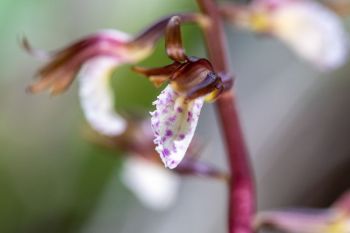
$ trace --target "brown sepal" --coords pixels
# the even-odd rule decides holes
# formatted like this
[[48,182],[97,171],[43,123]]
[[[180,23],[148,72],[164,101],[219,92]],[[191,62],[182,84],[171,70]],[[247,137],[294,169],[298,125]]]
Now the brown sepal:
[[181,18],[178,16],[173,16],[169,21],[166,28],[165,39],[165,45],[167,54],[172,60],[180,62],[183,62],[187,60],[187,55],[186,57],[185,51],[182,44],[181,31],[180,26],[181,22]]
[[175,62],[171,64],[166,66],[154,68],[146,68],[137,66],[133,66],[131,69],[137,73],[144,75],[149,78],[150,81],[157,87],[161,86],[164,82],[168,81],[171,74],[176,71],[177,68],[181,66],[181,63]]
[[[91,58],[101,55],[115,57],[117,57],[116,51],[116,47],[120,46],[121,42],[116,40],[109,36],[96,34],[82,39],[56,52],[48,53],[49,62],[40,69],[37,74],[38,81],[27,88],[30,93],[37,93],[48,89],[52,95],[56,95],[65,91],[73,81],[82,64]],[[23,42],[23,47],[31,54],[37,54],[39,50],[34,51],[26,39]]]

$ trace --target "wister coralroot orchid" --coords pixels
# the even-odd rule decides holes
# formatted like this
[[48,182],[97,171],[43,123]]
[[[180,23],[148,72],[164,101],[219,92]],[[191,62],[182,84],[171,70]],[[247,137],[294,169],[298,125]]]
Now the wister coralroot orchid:
[[[49,90],[52,95],[57,95],[66,90],[73,81],[76,76],[79,76],[79,92],[81,105],[87,120],[93,128],[97,131],[107,135],[117,135],[121,133],[125,130],[126,126],[124,119],[114,112],[113,96],[109,84],[109,79],[113,70],[119,65],[126,63],[135,62],[147,56],[152,51],[152,42],[140,50],[137,45],[129,45],[130,38],[127,34],[113,30],[105,30],[86,37],[69,46],[49,55],[49,61],[38,73],[39,81],[27,88],[29,92],[36,93],[45,90]],[[30,52],[34,50],[26,46]]]
[[261,212],[257,217],[255,223],[257,229],[264,228],[271,228],[290,233],[346,233],[350,232],[350,192],[347,192],[328,209],[298,209],[282,211],[271,211]]
[[[39,81],[30,87],[28,91],[37,92],[48,89],[55,95],[66,89],[78,73],[80,77],[80,95],[83,108],[87,119],[96,131],[113,138],[118,137],[122,138],[120,146],[135,156],[143,155],[148,149],[144,148],[135,153],[135,148],[128,150],[126,146],[134,145],[122,137],[128,135],[129,123],[114,112],[112,97],[108,84],[109,73],[117,66],[123,64],[135,64],[150,54],[156,41],[165,34],[166,51],[173,63],[164,67],[147,69],[135,66],[133,70],[147,76],[157,86],[168,83],[154,103],[156,109],[152,113],[151,123],[155,139],[156,149],[166,167],[183,174],[201,174],[207,176],[224,178],[229,183],[228,233],[250,233],[254,231],[252,223],[255,213],[256,199],[255,194],[254,175],[250,166],[249,155],[241,128],[234,93],[230,91],[232,83],[222,20],[229,19],[237,26],[247,28],[255,32],[271,35],[281,40],[302,57],[322,69],[337,68],[345,62],[348,52],[347,36],[337,16],[324,6],[312,0],[253,0],[249,5],[226,4],[220,7],[214,0],[197,0],[201,13],[178,14],[167,17],[155,23],[138,36],[131,38],[119,32],[101,32],[86,38],[55,53],[49,54],[32,49],[27,42],[23,44],[29,51],[41,58],[48,58],[50,62],[39,71]],[[201,109],[206,99],[215,101],[218,117],[227,151],[228,165],[231,173],[229,179],[198,163],[187,163],[188,156],[184,157],[187,152],[195,131]],[[182,45],[180,30],[180,23],[189,22],[197,23],[202,29],[208,53],[208,59],[187,56]],[[132,178],[138,176],[142,166],[135,165],[136,170],[130,168]],[[152,145],[150,154],[155,154],[153,140],[151,140]],[[263,215],[265,220],[271,215]]]
[[244,6],[228,5],[222,8],[223,15],[229,18],[234,23],[239,26],[246,28],[255,32],[274,36],[282,41],[296,53],[304,59],[310,62],[321,70],[327,70],[336,68],[344,64],[347,60],[349,45],[348,36],[338,16],[330,9],[318,2],[311,0],[254,0],[251,4]]
[[189,57],[185,54],[181,39],[180,24],[180,17],[174,16],[169,22],[166,31],[166,49],[168,56],[175,62],[165,67],[147,69],[138,67],[134,67],[134,71],[147,75],[157,86],[164,82],[169,81],[167,87],[163,90],[154,103],[156,110],[151,112],[152,118],[152,126],[155,136],[156,149],[167,168],[175,168],[181,161],[185,155],[192,139],[197,125],[201,109],[206,96],[210,99],[218,96],[226,89],[230,88],[231,80],[224,81],[221,76],[215,73],[212,66],[208,60]]
[[[79,80],[79,93],[81,105],[87,120],[92,128],[102,135],[111,137],[108,141],[112,140],[112,144],[115,144],[126,153],[132,155],[125,158],[122,175],[122,180],[125,184],[146,206],[156,209],[161,209],[170,206],[175,199],[179,183],[178,176],[162,168],[154,158],[154,149],[153,142],[149,144],[150,138],[144,125],[123,118],[114,111],[113,94],[109,84],[109,80],[114,69],[123,64],[134,64],[150,55],[155,44],[164,31],[172,17],[166,17],[153,25],[134,38],[122,32],[114,30],[105,30],[84,38],[54,53],[49,53],[34,49],[30,46],[27,40],[23,40],[23,45],[29,52],[37,57],[49,61],[38,73],[39,81],[27,88],[29,92],[36,93],[47,89],[54,95],[59,94],[67,89],[76,76]],[[223,174],[210,166],[193,160],[187,160],[183,167],[178,168],[177,173],[214,177],[227,178]],[[195,22],[202,26],[206,24],[206,18],[200,14],[189,13],[176,16],[177,21],[182,23],[189,22]],[[184,147],[183,154],[188,149],[193,133],[190,139],[185,140],[189,143]]]
[[[65,91],[73,81],[77,75],[79,78],[79,93],[81,105],[85,116],[91,127],[100,133],[106,135],[113,136],[121,134],[126,128],[126,121],[115,112],[113,94],[109,83],[112,72],[120,65],[137,63],[151,54],[155,44],[163,32],[170,18],[171,17],[167,17],[155,23],[139,35],[133,38],[125,33],[115,30],[105,30],[86,37],[56,52],[50,53],[46,53],[32,48],[29,44],[27,40],[23,40],[24,47],[32,54],[47,61],[47,64],[40,69],[37,75],[39,79],[36,83],[28,87],[29,92],[34,93],[49,90],[53,96]],[[201,14],[183,14],[179,16],[182,22],[195,22],[202,23],[203,20]]]

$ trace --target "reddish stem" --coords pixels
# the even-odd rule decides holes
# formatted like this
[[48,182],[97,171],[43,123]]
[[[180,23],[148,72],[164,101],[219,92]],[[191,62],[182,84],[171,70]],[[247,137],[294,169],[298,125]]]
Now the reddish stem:
[[[249,159],[241,129],[238,114],[236,109],[234,96],[231,92],[227,92],[216,101],[217,110],[224,136],[229,161],[230,169],[232,177],[230,182],[229,209],[229,217],[228,221],[229,233],[249,233],[253,232],[251,223],[255,212],[255,198],[254,181]],[[221,20],[217,6],[213,0],[197,0],[202,12],[206,14],[211,20],[211,25],[204,30],[206,42],[210,59],[216,72],[229,73],[229,68],[225,46],[226,42],[224,36],[223,26]]]
[[252,228],[251,223],[253,219],[255,210],[255,200],[254,181],[252,175],[248,154],[246,149],[239,122],[238,116],[233,95],[231,93],[224,96],[217,101],[217,109],[225,139],[226,147],[228,152],[229,162],[232,177],[230,183],[229,208],[229,233],[252,233]]

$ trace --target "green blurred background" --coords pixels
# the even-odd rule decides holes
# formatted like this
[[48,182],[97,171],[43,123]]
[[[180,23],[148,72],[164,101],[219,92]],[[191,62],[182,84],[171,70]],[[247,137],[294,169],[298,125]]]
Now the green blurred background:
[[[32,96],[25,93],[25,87],[33,81],[32,77],[40,63],[26,54],[19,46],[19,38],[25,34],[35,46],[50,50],[64,46],[74,40],[103,28],[115,28],[132,34],[136,33],[156,19],[173,12],[195,9],[194,2],[184,0],[167,2],[159,0],[143,1],[130,1],[110,0],[96,1],[44,0],[14,1],[0,0],[0,52],[1,87],[0,102],[1,109],[0,123],[0,232],[78,232],[94,210],[106,185],[111,179],[116,181],[114,189],[118,190],[118,214],[114,221],[122,224],[126,217],[124,211],[128,203],[137,201],[120,183],[116,178],[121,161],[116,152],[93,145],[87,141],[82,132],[85,126],[77,97],[76,84],[66,93],[58,97],[49,97],[46,93]],[[143,77],[132,74],[127,67],[122,67],[116,74],[112,82],[116,92],[117,108],[122,111],[136,111],[147,114],[158,91]],[[151,64],[166,64],[162,40],[156,53],[147,63]],[[197,36],[198,32],[191,30]]]
[[[50,97],[46,94],[28,95],[24,88],[33,81],[32,77],[40,63],[25,53],[19,46],[19,38],[25,34],[35,47],[51,50],[65,45],[78,38],[104,28],[115,28],[133,34],[160,17],[175,12],[197,10],[195,2],[187,0],[103,0],[99,1],[79,0],[0,0],[0,229],[1,233],[127,232],[225,232],[226,210],[226,185],[217,182],[191,178],[184,181],[177,206],[173,209],[160,212],[151,211],[141,206],[138,201],[121,183],[118,177],[122,162],[117,152],[91,144],[84,135],[85,123],[78,103],[76,81],[66,94],[57,97]],[[349,65],[329,74],[321,74],[299,60],[276,40],[255,37],[248,33],[234,30],[228,26],[229,50],[237,79],[237,92],[243,125],[256,170],[260,204],[260,208],[276,207],[304,203],[320,206],[327,204],[350,183],[344,183],[350,150],[348,141],[350,130],[349,118],[350,94]],[[116,95],[116,108],[121,111],[147,114],[158,92],[147,80],[130,72],[126,65],[116,72],[112,82]],[[204,158],[225,169],[225,160],[212,106],[204,110],[197,134],[209,143]],[[185,26],[184,31],[186,48],[190,55],[205,56],[200,33],[196,27]],[[142,64],[155,66],[167,63],[162,40],[154,55]],[[312,190],[321,188],[326,191],[314,198]],[[338,177],[335,181],[329,177]]]

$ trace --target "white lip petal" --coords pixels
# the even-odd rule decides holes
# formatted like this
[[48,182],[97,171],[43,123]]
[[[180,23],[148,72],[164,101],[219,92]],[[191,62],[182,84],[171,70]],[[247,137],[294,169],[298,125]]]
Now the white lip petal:
[[180,179],[179,176],[164,168],[158,165],[136,156],[129,156],[124,163],[122,174],[122,181],[135,195],[144,205],[150,208],[158,210],[162,210],[167,208],[171,206],[175,201],[177,196],[180,183]]
[[124,132],[126,128],[127,124],[125,120],[114,111],[114,98],[109,82],[111,71],[120,63],[114,58],[101,56],[88,60],[83,66],[79,74],[79,93],[81,105],[85,116],[87,120],[93,129],[102,134],[110,136],[115,136]]
[[348,53],[348,37],[338,16],[320,4],[312,1],[304,0],[306,1],[291,1],[280,6],[275,11],[271,12],[273,28],[273,33],[293,49],[299,55],[317,66],[321,69],[333,69],[343,65],[346,61]]
[[117,41],[124,42],[130,40],[130,35],[124,32],[113,29],[104,29],[99,31],[99,34],[107,36],[109,36]]
[[192,139],[197,125],[200,112],[204,101],[202,97],[189,102],[185,102],[184,99],[175,92],[169,84],[161,93],[153,104],[156,105],[156,110],[151,113],[152,117],[152,128],[156,137],[154,141],[157,146],[156,150],[159,154],[165,166],[171,169],[175,168],[181,161],[183,159]]

